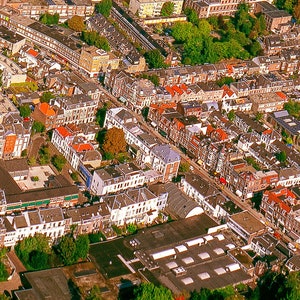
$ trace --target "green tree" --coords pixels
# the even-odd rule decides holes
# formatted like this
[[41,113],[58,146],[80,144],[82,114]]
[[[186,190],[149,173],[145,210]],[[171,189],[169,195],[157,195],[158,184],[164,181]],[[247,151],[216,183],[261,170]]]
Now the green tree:
[[67,22],[68,27],[73,30],[78,32],[82,32],[85,28],[84,20],[83,17],[76,15],[75,15],[71,17]]
[[4,294],[0,294],[0,300],[11,300],[12,298],[8,296],[7,296]]
[[180,162],[179,168],[179,172],[184,173],[188,172],[190,169],[190,164],[187,162]]
[[51,249],[49,245],[51,239],[42,234],[38,233],[31,237],[27,237],[17,243],[15,247],[15,251],[17,255],[27,268],[32,269],[43,269],[49,267],[48,260],[49,254],[51,253]]
[[6,268],[5,264],[2,262],[0,262],[0,282],[2,281],[6,281],[9,275]]
[[251,45],[249,49],[249,53],[253,56],[255,57],[256,56],[260,54],[262,50],[262,49],[259,42],[258,41],[254,41]]
[[137,225],[132,223],[128,224],[126,229],[129,234],[133,234],[137,232]]
[[45,131],[45,127],[43,123],[40,122],[35,120],[33,123],[32,128],[32,133],[41,133]]
[[212,28],[209,22],[205,19],[200,19],[197,25],[199,29],[199,33],[205,36],[209,36],[212,29]]
[[145,53],[145,57],[147,64],[148,62],[149,68],[163,68],[167,65],[164,62],[164,58],[158,49],[154,49],[154,50],[149,51]]
[[227,85],[229,86],[232,82],[236,81],[231,77],[222,77],[222,78],[216,81],[217,85],[220,87],[222,87],[223,85]]
[[100,127],[102,128],[104,125],[105,120],[108,106],[107,103],[103,103],[105,104],[99,109],[98,110],[96,114],[96,120]]
[[198,25],[199,21],[199,19],[197,13],[194,9],[190,8],[186,8],[184,11],[184,12],[187,17],[188,21],[195,25]]
[[230,113],[227,114],[228,119],[231,121],[233,121],[235,118],[235,112],[236,111],[232,110],[228,112]]
[[78,236],[77,237],[75,241],[76,249],[75,255],[77,261],[79,259],[86,259],[89,251],[89,239],[88,235],[80,235]]
[[176,41],[178,43],[183,43],[192,40],[197,34],[197,27],[195,27],[192,23],[188,22],[177,22],[173,25],[171,33],[173,37]]
[[148,116],[149,112],[149,107],[144,107],[141,112],[142,115],[145,121],[147,121]]
[[19,109],[21,117],[26,118],[30,116],[31,112],[30,106],[27,104],[20,106]]
[[172,294],[171,291],[163,286],[156,286],[152,283],[143,283],[134,289],[135,300],[147,300],[151,299],[152,300],[173,300]]
[[78,181],[78,172],[72,172],[70,175],[73,181]]
[[59,15],[58,13],[52,14],[54,15],[47,13],[40,15],[40,22],[47,25],[51,25],[58,24],[59,20]]
[[123,130],[119,128],[114,127],[107,130],[102,148],[104,152],[113,154],[114,155],[126,151],[126,146],[127,146]]
[[44,145],[40,148],[39,153],[39,163],[42,165],[49,164],[50,160],[50,151],[48,146]]
[[49,267],[48,259],[49,257],[48,253],[43,252],[35,250],[33,250],[33,251],[29,253],[29,260],[28,262],[33,269],[38,270],[44,269]]
[[159,76],[155,74],[151,75],[145,74],[141,74],[141,76],[139,77],[150,80],[155,86],[159,86]]
[[52,98],[53,100],[54,96],[51,92],[47,91],[45,92],[43,92],[42,96],[40,98],[40,102],[44,103],[43,102],[49,103]]
[[300,116],[300,103],[295,101],[290,100],[284,104],[284,109],[286,109],[290,115],[295,116],[293,117],[299,118]]
[[257,112],[255,116],[255,120],[258,121],[262,121],[262,120],[264,116],[264,114],[260,112]]
[[285,163],[287,159],[287,155],[285,151],[282,151],[275,154],[275,155],[278,161],[282,163]]
[[61,172],[63,168],[67,161],[65,157],[63,155],[59,154],[60,155],[54,155],[51,160],[52,163],[56,168],[59,172]]
[[57,246],[57,251],[61,258],[64,264],[65,265],[69,265],[73,264],[77,261],[76,254],[76,244],[74,238],[70,236],[63,236],[61,239],[61,240]]
[[171,16],[174,12],[174,6],[175,6],[173,2],[167,1],[169,2],[165,2],[162,6],[161,11],[161,15],[167,17]]
[[88,44],[89,45],[93,45],[98,48],[106,51],[110,51],[110,47],[108,41],[104,36],[100,36],[97,31],[83,31],[82,34],[82,40]]
[[101,2],[96,4],[95,8],[97,13],[99,13],[106,17],[109,17],[112,6],[112,0],[102,0]]

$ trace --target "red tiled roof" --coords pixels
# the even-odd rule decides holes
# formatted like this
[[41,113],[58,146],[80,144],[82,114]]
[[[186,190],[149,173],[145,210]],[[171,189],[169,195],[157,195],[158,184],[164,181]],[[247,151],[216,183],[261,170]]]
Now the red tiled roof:
[[175,85],[171,88],[180,95],[182,95],[184,92],[181,88]]
[[287,97],[284,93],[279,91],[280,92],[276,92],[276,93],[281,99],[286,100],[287,98]]
[[157,109],[160,115],[161,114],[163,113],[165,109],[170,108],[176,108],[177,104],[174,102],[169,102],[171,103],[162,104],[158,105],[160,104],[150,104],[150,107],[154,109]]
[[65,127],[61,126],[57,128],[56,129],[60,135],[64,138],[69,136],[73,136],[72,135]]
[[38,56],[39,53],[33,49],[29,49],[27,52],[28,54],[34,57]]
[[53,116],[55,115],[55,111],[52,109],[48,103],[44,102],[45,103],[41,103],[39,106],[39,109],[44,115],[49,116]]
[[229,64],[229,65],[226,66],[228,70],[228,73],[231,74],[233,73],[233,66]]
[[272,133],[272,130],[270,129],[268,129],[264,131],[263,134],[268,135]]
[[216,130],[217,134],[218,134],[219,138],[220,141],[224,141],[224,140],[228,139],[228,136],[226,132],[220,128]]
[[165,87],[166,91],[170,93],[172,97],[176,94],[175,93],[172,87],[168,86]]
[[94,149],[91,144],[87,144],[81,143],[79,144],[74,144],[72,145],[73,149],[77,152],[90,151]]
[[228,95],[230,97],[235,93],[226,85],[224,85],[222,86],[223,92],[222,98],[223,97],[226,95]]

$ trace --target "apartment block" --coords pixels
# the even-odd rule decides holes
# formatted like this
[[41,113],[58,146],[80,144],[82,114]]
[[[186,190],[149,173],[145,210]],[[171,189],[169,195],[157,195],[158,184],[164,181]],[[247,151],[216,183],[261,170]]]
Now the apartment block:
[[[187,0],[185,3],[184,7],[186,8],[190,8],[194,9],[197,13],[199,18],[207,18],[211,16],[215,16],[224,15],[233,16],[236,11],[237,11],[238,5],[243,1],[239,0]],[[250,8],[253,12],[255,3],[259,1],[255,0],[249,0],[245,2],[250,5]]]
[[[130,0],[129,6],[129,10],[134,14],[138,14],[139,17],[143,18],[159,16],[161,15],[161,11],[163,4],[169,1],[165,0],[161,0],[157,1],[151,0]],[[171,2],[174,3],[174,12],[173,14],[177,15],[181,14],[183,4],[183,0],[175,0]]]

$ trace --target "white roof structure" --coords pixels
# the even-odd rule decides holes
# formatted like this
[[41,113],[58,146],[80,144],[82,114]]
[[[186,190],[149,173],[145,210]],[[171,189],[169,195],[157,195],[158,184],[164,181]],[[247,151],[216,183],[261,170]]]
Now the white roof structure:
[[188,277],[181,280],[185,285],[193,284],[192,283],[194,282],[192,278],[190,277]]
[[174,261],[170,262],[165,265],[170,269],[172,269],[178,267],[177,263]]
[[226,273],[226,270],[222,267],[218,268],[213,270],[218,274],[216,275],[221,275]]
[[197,255],[202,259],[202,260],[210,258],[210,255],[206,252],[204,252]]
[[160,259],[163,258],[174,255],[176,254],[174,249],[168,249],[166,250],[152,254],[154,260]]
[[221,248],[215,248],[213,251],[218,255],[224,254],[224,250]]
[[196,245],[200,245],[204,243],[204,239],[202,238],[198,238],[187,242],[185,243],[190,247]]
[[209,279],[210,277],[210,275],[206,272],[198,274],[198,277],[202,280]]
[[186,246],[182,245],[177,246],[175,247],[178,252],[180,253],[188,250]]
[[236,248],[237,247],[233,244],[227,244],[226,247],[231,250],[232,249]]
[[215,237],[220,241],[224,240],[225,238],[223,234],[217,234]]
[[185,257],[187,258],[183,258],[182,261],[186,264],[190,264],[194,262],[194,259],[191,257]]
[[227,265],[226,268],[228,268],[229,271],[232,272],[236,271],[240,269],[240,267],[238,263],[232,263],[234,264]]

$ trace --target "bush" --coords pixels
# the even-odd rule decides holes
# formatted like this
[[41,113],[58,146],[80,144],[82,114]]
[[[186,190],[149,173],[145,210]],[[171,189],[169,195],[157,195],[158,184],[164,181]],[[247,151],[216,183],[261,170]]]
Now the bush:
[[0,262],[0,281],[6,281],[9,275],[7,271],[6,266],[5,267],[4,263]]

